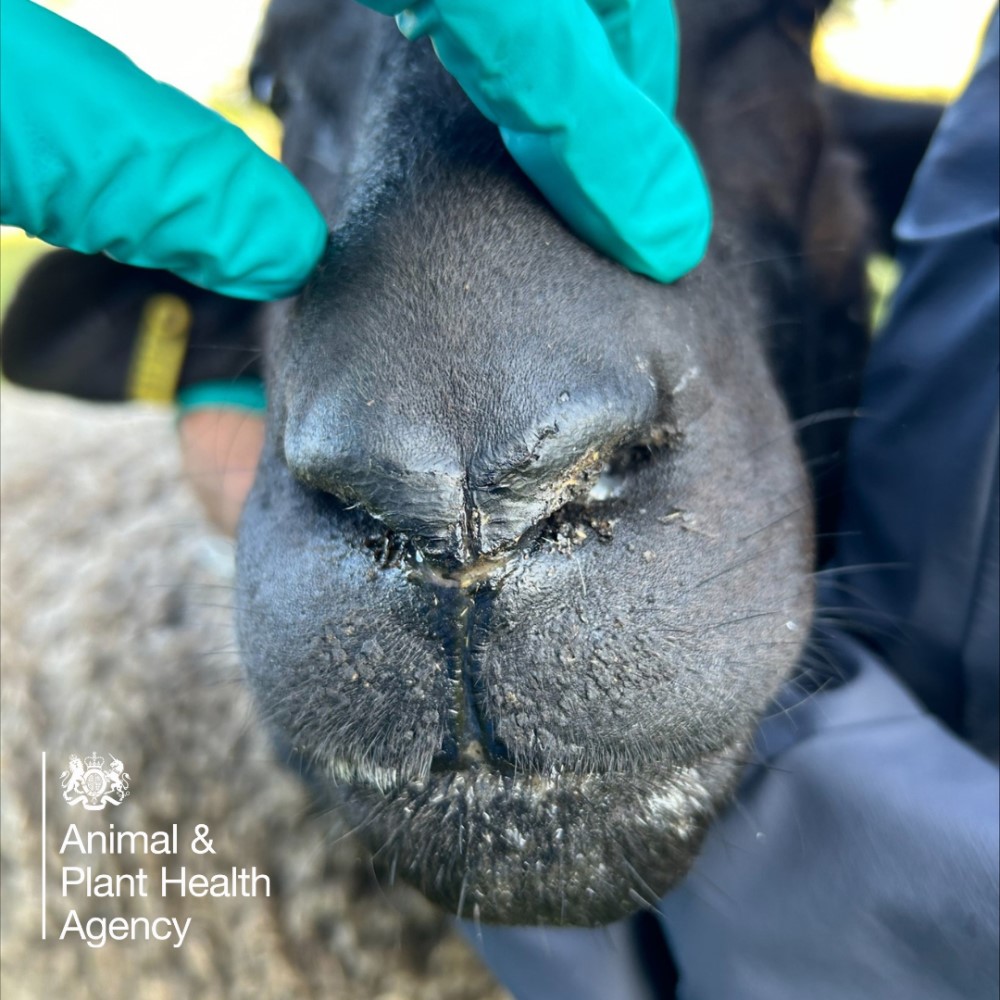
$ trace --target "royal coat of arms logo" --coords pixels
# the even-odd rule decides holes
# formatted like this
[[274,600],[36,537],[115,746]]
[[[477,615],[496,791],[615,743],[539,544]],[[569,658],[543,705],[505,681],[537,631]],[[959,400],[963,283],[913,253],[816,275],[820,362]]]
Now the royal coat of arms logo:
[[107,804],[120,805],[129,792],[129,775],[125,771],[123,762],[112,755],[110,767],[105,768],[105,757],[93,752],[83,760],[76,754],[70,756],[67,770],[63,772],[60,777],[64,800],[72,805],[82,804],[85,809],[93,811],[103,810]]

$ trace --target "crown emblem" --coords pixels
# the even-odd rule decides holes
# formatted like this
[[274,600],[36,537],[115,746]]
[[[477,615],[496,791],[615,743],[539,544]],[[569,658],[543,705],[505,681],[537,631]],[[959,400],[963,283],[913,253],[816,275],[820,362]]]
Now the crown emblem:
[[71,805],[82,804],[85,809],[93,811],[104,809],[107,804],[120,805],[129,792],[130,775],[124,771],[125,764],[112,754],[110,767],[105,768],[105,757],[93,751],[84,760],[74,753],[70,756],[67,768],[60,777],[64,800]]

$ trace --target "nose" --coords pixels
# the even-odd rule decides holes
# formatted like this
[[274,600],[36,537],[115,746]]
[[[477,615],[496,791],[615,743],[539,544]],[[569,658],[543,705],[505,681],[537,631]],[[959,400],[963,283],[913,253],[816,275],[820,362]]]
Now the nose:
[[306,485],[328,493],[350,508],[358,507],[387,530],[405,536],[420,554],[438,561],[462,561],[469,557],[465,525],[466,475],[454,442],[431,426],[405,421],[377,404],[353,406],[341,397],[330,396],[287,418],[284,433],[284,457],[292,474]]
[[640,370],[610,372],[575,384],[541,379],[534,398],[494,392],[450,410],[409,408],[407,413],[387,402],[359,403],[336,393],[288,415],[284,431],[284,455],[291,472],[303,483],[333,495],[346,506],[358,506],[388,530],[403,536],[422,559],[452,573],[482,558],[494,559],[515,548],[525,535],[566,503],[585,497],[615,453],[647,432],[656,415],[656,381]]

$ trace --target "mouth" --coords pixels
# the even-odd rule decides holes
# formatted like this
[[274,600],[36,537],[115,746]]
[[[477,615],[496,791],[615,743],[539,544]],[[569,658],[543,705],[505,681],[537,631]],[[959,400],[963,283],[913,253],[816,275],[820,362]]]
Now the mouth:
[[[745,504],[713,503],[713,485],[677,472],[666,485],[654,465],[640,471],[627,498],[599,479],[598,505],[562,507],[515,547],[454,564],[421,555],[411,539],[341,501],[297,483],[281,464],[264,465],[245,515],[239,554],[239,625],[244,664],[265,717],[310,768],[391,879],[401,878],[452,914],[486,923],[599,926],[654,903],[687,873],[709,824],[737,780],[755,720],[798,655],[800,641],[788,626],[809,617],[808,552],[788,527],[782,494],[750,511]],[[761,481],[747,469],[749,490]]]
[[582,773],[553,769],[548,773],[505,773],[485,761],[467,758],[461,768],[436,768],[423,780],[404,781],[386,769],[333,758],[324,766],[337,800],[392,880],[400,876],[455,916],[485,923],[597,926],[618,920],[639,908],[650,907],[687,873],[714,813],[729,794],[741,766],[743,742],[738,742],[687,765],[644,766],[641,772]]

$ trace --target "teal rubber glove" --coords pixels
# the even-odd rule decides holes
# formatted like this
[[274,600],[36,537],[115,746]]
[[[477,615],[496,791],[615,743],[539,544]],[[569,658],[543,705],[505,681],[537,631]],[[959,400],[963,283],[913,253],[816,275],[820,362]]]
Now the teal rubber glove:
[[674,281],[695,267],[704,256],[711,230],[711,204],[707,186],[691,144],[674,119],[678,58],[676,19],[670,0],[504,0],[428,0],[407,4],[392,0],[362,0],[369,8],[395,16],[401,31],[410,39],[429,34],[439,58],[484,115],[500,126],[501,136],[512,156],[579,236],[633,270],[661,281]]
[[87,253],[103,252],[127,264],[170,270],[196,285],[235,297],[264,300],[290,295],[303,285],[325,247],[328,228],[309,195],[286,168],[258,148],[242,131],[180,92],[147,76],[120,52],[89,33],[28,0],[2,0],[0,19],[0,219],[48,242]]

